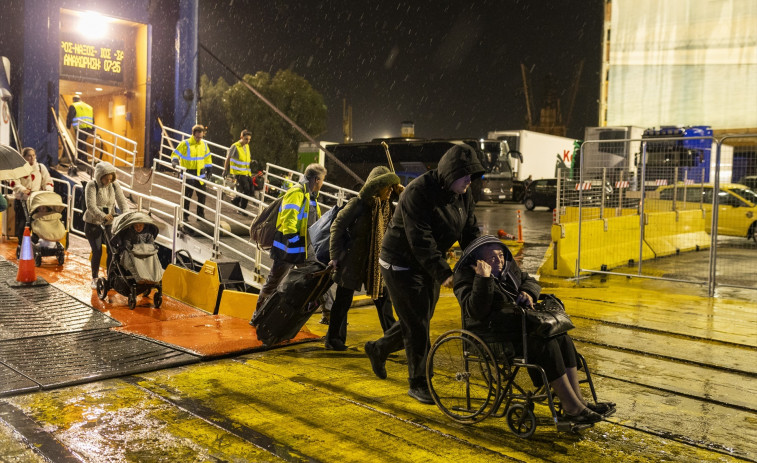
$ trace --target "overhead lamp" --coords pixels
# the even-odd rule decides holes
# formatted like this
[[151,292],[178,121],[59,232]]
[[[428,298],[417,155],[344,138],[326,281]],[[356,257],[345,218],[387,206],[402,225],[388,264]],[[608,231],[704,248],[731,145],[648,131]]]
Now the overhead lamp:
[[107,24],[107,19],[99,13],[92,11],[86,11],[80,16],[79,25],[79,30],[83,36],[84,35],[90,38],[101,38],[106,34]]
[[96,87],[95,90],[96,91],[100,92],[100,91],[104,90],[100,87]]

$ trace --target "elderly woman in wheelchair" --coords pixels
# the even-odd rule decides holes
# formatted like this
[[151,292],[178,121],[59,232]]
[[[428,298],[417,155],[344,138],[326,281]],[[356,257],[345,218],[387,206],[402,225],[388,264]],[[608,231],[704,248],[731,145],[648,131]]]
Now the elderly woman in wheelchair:
[[[437,404],[448,415],[463,422],[477,421],[493,413],[504,403],[508,422],[511,430],[522,437],[530,437],[536,424],[533,413],[533,402],[547,401],[558,429],[579,429],[597,422],[616,410],[612,402],[597,402],[590,375],[583,359],[576,351],[572,339],[565,333],[547,339],[527,333],[525,311],[532,310],[541,293],[541,287],[536,280],[518,267],[507,247],[495,236],[482,236],[469,244],[455,268],[453,289],[462,309],[464,330],[456,330],[443,334],[431,350],[428,363],[430,388]],[[444,353],[463,352],[454,379],[445,384],[445,370],[450,364]],[[448,400],[453,393],[449,388],[454,382],[465,383],[463,397],[453,402]],[[520,369],[526,369],[537,391],[530,391],[522,379],[516,380]],[[594,399],[592,403],[585,401],[580,388],[580,382],[588,382]],[[561,412],[556,411],[551,392],[558,396]],[[579,379],[579,361],[587,379]],[[505,385],[500,387],[500,375]]]

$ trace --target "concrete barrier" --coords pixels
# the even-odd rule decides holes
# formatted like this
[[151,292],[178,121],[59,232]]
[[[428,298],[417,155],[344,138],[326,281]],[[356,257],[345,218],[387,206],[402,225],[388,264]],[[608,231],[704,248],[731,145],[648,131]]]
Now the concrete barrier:
[[[639,259],[640,225],[638,216],[626,215],[624,216],[583,221],[581,229],[581,254],[580,267],[585,269],[600,270],[618,267]],[[552,226],[552,243],[539,270],[539,274],[552,276],[571,277],[576,275],[579,248],[578,237],[579,222],[571,222]],[[648,259],[656,256],[645,242],[642,246],[642,259]]]
[[710,246],[710,236],[706,232],[707,225],[703,212],[699,210],[687,210],[685,211],[655,212],[645,213],[645,232],[644,237],[645,241],[654,252],[657,257],[669,256],[681,252],[699,250]]
[[192,306],[212,314],[214,313],[218,299],[218,294],[220,287],[220,279],[217,264],[211,261],[207,261],[198,272],[173,265],[168,265],[163,275],[162,286],[164,294]]

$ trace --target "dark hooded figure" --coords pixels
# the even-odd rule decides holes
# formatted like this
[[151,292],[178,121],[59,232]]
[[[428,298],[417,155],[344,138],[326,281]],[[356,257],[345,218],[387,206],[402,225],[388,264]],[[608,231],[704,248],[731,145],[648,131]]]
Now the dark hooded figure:
[[381,272],[399,320],[378,341],[366,343],[365,350],[371,362],[374,373],[381,378],[386,378],[385,361],[390,353],[400,350],[404,345],[407,357],[410,387],[408,394],[422,403],[433,404],[427,383],[425,372],[426,359],[430,348],[429,326],[439,295],[441,285],[452,288],[453,273],[446,261],[446,253],[457,240],[463,248],[480,234],[474,213],[474,200],[469,187],[471,180],[479,177],[485,172],[474,149],[467,145],[461,144],[450,148],[442,157],[436,169],[427,172],[410,183],[401,196],[398,205],[382,242],[380,257]]
[[325,348],[335,350],[345,350],[347,315],[355,291],[361,290],[365,286],[366,294],[371,297],[378,311],[379,319],[383,331],[388,330],[396,321],[393,315],[390,299],[385,293],[378,260],[383,237],[394,211],[393,203],[403,189],[399,177],[385,166],[378,166],[371,171],[358,196],[351,199],[339,213],[330,228],[330,264],[335,267],[334,280],[337,284],[335,299],[331,309],[329,328],[325,340]]
[[[520,307],[526,310],[532,310],[534,301],[538,299],[541,292],[540,284],[527,273],[522,271],[514,260],[508,248],[497,237],[486,235],[475,239],[465,250],[454,270],[454,292],[462,308],[465,328],[478,335],[486,342],[502,342],[511,344],[516,355],[523,356],[523,338]],[[528,362],[543,367],[550,385],[560,399],[565,415],[565,419],[578,424],[587,424],[597,422],[615,410],[615,404],[608,402],[589,404],[583,397],[579,385],[575,347],[568,333],[548,339],[528,335],[526,339]],[[542,378],[531,369],[527,369],[535,385],[540,385]]]

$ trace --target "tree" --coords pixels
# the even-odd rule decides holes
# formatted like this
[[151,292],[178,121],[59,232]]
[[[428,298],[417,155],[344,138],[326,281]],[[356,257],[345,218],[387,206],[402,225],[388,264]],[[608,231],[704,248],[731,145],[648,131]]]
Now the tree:
[[202,75],[200,82],[200,91],[201,97],[198,103],[198,122],[208,128],[208,134],[209,138],[221,144],[229,144],[228,139],[235,140],[239,136],[239,132],[233,135],[227,116],[224,101],[224,95],[230,87],[228,83],[222,78],[218,79],[214,85],[206,75]]
[[[296,165],[298,144],[306,139],[282,118],[241,83],[237,82],[224,93],[223,101],[231,132],[238,135],[245,128],[252,130],[251,152],[253,157],[262,167],[267,162],[294,169]],[[306,79],[289,70],[279,70],[273,78],[266,72],[258,72],[254,75],[245,75],[244,80],[264,96],[280,110],[315,139],[326,130],[326,107],[322,95],[314,89]]]

